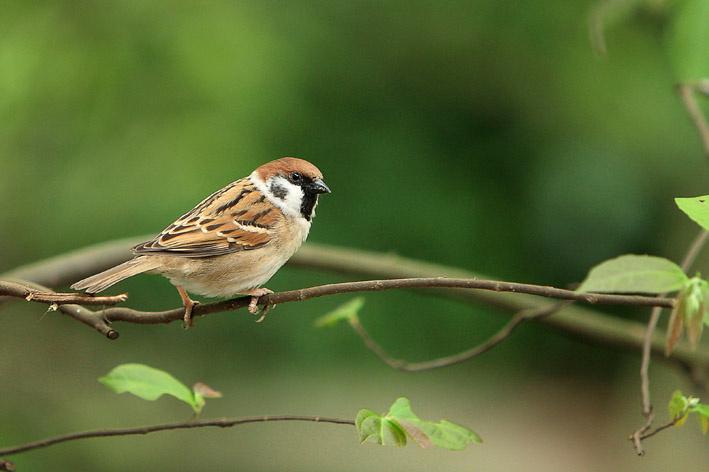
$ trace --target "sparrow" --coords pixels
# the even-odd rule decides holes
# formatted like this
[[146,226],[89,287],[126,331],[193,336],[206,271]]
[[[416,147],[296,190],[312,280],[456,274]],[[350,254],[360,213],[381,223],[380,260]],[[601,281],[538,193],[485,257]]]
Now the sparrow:
[[125,279],[143,273],[156,273],[168,278],[178,291],[184,307],[184,323],[186,327],[192,326],[192,310],[196,303],[190,297],[188,292],[209,297],[229,297],[240,294],[251,296],[249,311],[254,314],[258,312],[258,298],[273,291],[262,287],[290,258],[307,238],[320,194],[331,193],[319,169],[308,161],[291,157],[285,157],[261,165],[247,177],[235,181],[207,197],[152,239],[131,248],[134,256],[131,260],[73,284],[71,288],[92,294],[100,292]]

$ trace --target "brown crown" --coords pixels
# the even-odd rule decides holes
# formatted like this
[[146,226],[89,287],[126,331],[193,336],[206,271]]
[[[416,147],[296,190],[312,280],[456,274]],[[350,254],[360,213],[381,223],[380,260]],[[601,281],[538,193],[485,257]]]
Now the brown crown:
[[308,161],[302,159],[291,157],[284,157],[279,159],[272,161],[262,165],[256,169],[257,174],[265,181],[274,176],[279,175],[287,175],[293,172],[297,172],[313,180],[318,179],[322,179],[323,175],[319,169]]

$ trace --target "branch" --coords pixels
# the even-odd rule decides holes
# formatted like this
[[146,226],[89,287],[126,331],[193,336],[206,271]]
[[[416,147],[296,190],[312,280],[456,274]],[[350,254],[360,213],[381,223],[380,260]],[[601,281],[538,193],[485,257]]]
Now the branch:
[[[670,308],[674,306],[674,300],[670,298],[660,298],[647,296],[583,293],[547,286],[489,280],[469,279],[457,279],[441,277],[360,281],[329,284],[266,295],[259,298],[259,305],[265,308],[279,304],[303,301],[314,298],[345,293],[388,290],[410,288],[444,288],[475,289],[502,292],[523,293],[559,299],[580,301],[592,304],[607,304],[641,306],[657,306]],[[91,324],[96,328],[110,322],[119,321],[141,324],[162,324],[183,319],[184,311],[182,307],[159,312],[148,312],[120,307],[113,307],[94,312],[83,309],[88,313],[80,321],[84,322],[88,319],[93,319],[97,325]],[[192,312],[193,317],[203,316],[214,313],[235,310],[249,305],[250,297],[240,297],[224,301],[197,305]]]
[[592,50],[600,57],[605,57],[607,54],[606,40],[605,36],[606,20],[608,13],[612,11],[616,0],[606,0],[595,3],[591,8],[587,16],[589,38]]
[[703,147],[704,153],[709,157],[709,126],[694,94],[695,91],[700,91],[706,93],[707,84],[702,81],[697,83],[681,83],[677,85],[677,90],[684,106],[699,134]]
[[[289,266],[378,278],[403,278],[440,276],[488,279],[483,275],[457,268],[407,258],[388,253],[336,247],[307,242],[289,261]],[[130,256],[128,248],[151,237],[142,236],[103,243],[21,267],[0,276],[29,280],[54,287],[64,285],[126,261]],[[553,316],[539,319],[544,323],[561,331],[591,342],[633,350],[641,349],[645,330],[644,325],[638,322],[619,318],[578,306],[573,305],[561,309]],[[536,308],[547,305],[542,299],[526,294],[499,293],[477,290],[443,289],[430,289],[433,294],[474,304],[484,303],[514,312],[529,308]],[[709,351],[703,348],[694,352],[684,340],[676,346],[673,355],[669,360],[687,369],[704,369],[709,367]],[[664,340],[661,334],[656,333],[652,341],[652,351],[664,358]],[[97,329],[105,334],[111,327],[98,325]],[[63,305],[60,309],[64,310],[77,305]]]
[[234,418],[221,418],[189,421],[128,428],[105,429],[72,433],[43,439],[16,446],[8,447],[0,449],[0,456],[7,456],[66,442],[89,438],[137,435],[143,435],[160,431],[209,427],[218,427],[225,428],[250,423],[294,421],[299,421],[340,424],[354,426],[354,421],[349,419],[313,416],[285,415],[276,415],[274,416],[257,416]]
[[453,355],[422,362],[410,362],[392,357],[387,352],[381,345],[374,340],[357,318],[349,319],[350,324],[363,341],[366,347],[376,354],[383,362],[393,368],[408,372],[415,372],[440,368],[462,363],[489,351],[509,337],[517,326],[528,320],[540,319],[552,314],[571,303],[571,300],[553,304],[537,308],[524,310],[519,312],[495,334],[484,342],[470,349]]
[[[95,329],[108,338],[113,340],[119,338],[119,333],[113,329],[108,322],[95,312],[76,304],[64,304],[58,305],[50,306],[50,310],[54,308],[80,322]],[[29,289],[48,294],[53,294],[52,290],[36,283],[25,281],[17,282]]]
[[126,301],[128,297],[126,293],[114,296],[95,296],[78,293],[60,293],[38,290],[28,287],[24,284],[11,281],[0,280],[0,296],[5,296],[24,299],[28,301],[60,305],[65,304],[100,305],[114,305]]
[[[642,413],[645,418],[645,423],[632,434],[631,437],[637,454],[643,456],[644,452],[641,442],[645,437],[645,433],[651,428],[654,418],[654,414],[650,396],[649,366],[651,354],[652,340],[662,311],[662,307],[654,307],[651,313],[648,323],[643,342],[641,368],[640,370],[641,382]],[[681,267],[684,272],[688,272],[706,243],[709,236],[709,232],[701,230],[690,245],[682,262]],[[655,434],[664,428],[657,428],[650,436]],[[670,426],[674,424],[673,421]]]
[[676,418],[667,423],[664,424],[656,428],[655,429],[640,436],[639,440],[643,440],[653,436],[658,433],[662,431],[671,427],[675,426],[679,420],[679,418]]

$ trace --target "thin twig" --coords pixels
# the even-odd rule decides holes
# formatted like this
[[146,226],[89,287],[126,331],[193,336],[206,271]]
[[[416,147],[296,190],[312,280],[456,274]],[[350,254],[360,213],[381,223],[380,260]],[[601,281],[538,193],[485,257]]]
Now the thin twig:
[[658,427],[651,431],[644,434],[640,436],[640,439],[643,440],[653,436],[658,433],[664,430],[672,427],[676,424],[679,419],[673,419],[673,420]]
[[95,296],[79,293],[58,293],[50,291],[46,291],[36,290],[28,287],[24,284],[11,281],[0,280],[0,296],[5,296],[23,299],[34,302],[59,305],[66,304],[99,305],[114,305],[126,301],[128,297],[127,294],[123,294],[112,296]]
[[[640,372],[641,382],[642,413],[645,418],[645,423],[632,434],[631,437],[635,450],[638,455],[644,455],[644,450],[641,443],[645,433],[651,428],[654,418],[653,405],[652,407],[650,392],[649,369],[651,355],[652,341],[662,310],[662,307],[654,307],[651,313],[645,333],[642,351],[642,358]],[[701,230],[689,247],[682,261],[681,266],[684,272],[688,272],[706,243],[709,236],[709,232]]]
[[669,428],[673,427],[678,422],[680,418],[676,418],[660,426],[649,432],[647,432],[650,428],[651,423],[653,419],[649,419],[648,422],[641,433],[637,431],[630,435],[628,439],[632,441],[637,452],[639,450],[638,455],[644,455],[644,451],[642,447],[641,441],[653,436],[662,431]]
[[699,134],[705,155],[709,156],[709,126],[695,96],[695,92],[699,87],[699,85],[695,83],[681,83],[677,85],[677,90],[685,108]]
[[[119,333],[111,327],[107,321],[95,312],[82,306],[74,304],[64,304],[56,306],[59,311],[84,324],[96,330],[108,338],[114,340],[119,337]],[[45,293],[52,293],[51,289],[33,282],[25,281],[20,281],[21,285],[33,290]]]
[[549,316],[574,301],[565,301],[531,309],[521,310],[495,334],[482,343],[470,349],[456,354],[422,362],[410,362],[392,357],[387,352],[381,345],[374,340],[357,318],[349,321],[354,330],[362,339],[366,347],[376,354],[382,361],[391,367],[402,371],[415,372],[436,369],[462,363],[489,351],[509,337],[518,325],[524,322]]
[[208,427],[231,427],[248,423],[297,421],[340,424],[354,426],[354,421],[349,419],[314,416],[286,415],[275,415],[271,416],[255,416],[235,418],[222,418],[198,420],[127,428],[105,429],[72,433],[43,439],[24,444],[0,449],[0,456],[7,456],[46,447],[65,442],[89,438],[135,435],[143,435],[154,432],[172,430]]

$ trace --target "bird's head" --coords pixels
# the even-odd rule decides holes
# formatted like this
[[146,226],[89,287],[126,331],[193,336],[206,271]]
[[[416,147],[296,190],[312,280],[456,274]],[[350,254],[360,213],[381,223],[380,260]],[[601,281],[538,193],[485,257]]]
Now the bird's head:
[[305,160],[292,157],[286,157],[266,163],[260,166],[252,173],[251,178],[258,187],[262,187],[261,191],[276,205],[286,213],[292,216],[300,216],[310,221],[314,215],[314,211],[317,204],[319,194],[332,192],[323,180],[323,175],[317,167]]

